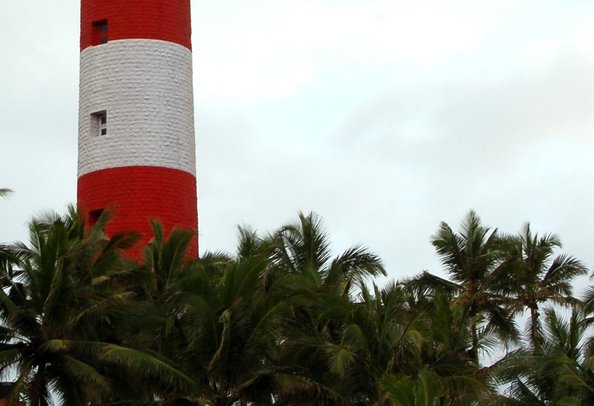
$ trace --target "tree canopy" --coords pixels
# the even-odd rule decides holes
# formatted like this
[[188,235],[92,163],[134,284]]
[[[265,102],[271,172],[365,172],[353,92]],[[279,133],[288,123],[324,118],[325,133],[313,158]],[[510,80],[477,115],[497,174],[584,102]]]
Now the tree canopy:
[[[342,406],[586,405],[594,403],[593,339],[589,334],[593,298],[582,300],[574,296],[572,282],[588,270],[578,259],[558,251],[562,244],[557,234],[535,234],[528,223],[516,234],[504,234],[483,224],[477,214],[469,211],[457,232],[443,222],[431,238],[448,280],[427,272],[378,287],[375,277],[388,274],[380,258],[366,247],[354,246],[341,253],[332,253],[329,238],[317,213],[299,214],[296,221],[263,235],[241,227],[235,253],[207,252],[198,259],[186,255],[193,233],[176,229],[166,234],[159,222],[151,223],[154,236],[137,260],[126,253],[139,237],[133,232],[106,236],[107,211],[92,228],[85,228],[85,213],[72,206],[65,215],[50,214],[31,220],[29,242],[0,245],[0,371],[16,378],[7,404],[25,400],[30,406],[51,405],[54,398],[63,405]],[[529,317],[524,333],[519,326],[522,315]]]

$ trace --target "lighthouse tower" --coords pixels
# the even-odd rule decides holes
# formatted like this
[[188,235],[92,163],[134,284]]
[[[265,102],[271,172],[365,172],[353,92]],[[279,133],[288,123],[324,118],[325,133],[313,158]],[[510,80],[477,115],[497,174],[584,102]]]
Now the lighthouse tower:
[[[89,223],[95,222],[104,209],[113,206],[114,217],[107,230],[108,234],[132,230],[142,233],[145,244],[152,236],[149,219],[161,220],[167,234],[175,226],[197,232],[197,209],[192,72],[190,0],[81,0],[79,132],[78,203],[89,212]],[[191,256],[198,256],[197,236],[188,251]]]

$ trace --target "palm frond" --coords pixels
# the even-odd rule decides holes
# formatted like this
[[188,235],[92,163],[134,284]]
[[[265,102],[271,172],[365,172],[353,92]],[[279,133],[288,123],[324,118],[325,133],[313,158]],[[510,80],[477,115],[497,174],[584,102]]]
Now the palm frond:
[[378,256],[369,251],[367,248],[359,246],[351,247],[341,255],[333,260],[326,272],[324,284],[333,285],[353,279],[358,283],[363,282],[368,277],[375,277],[381,275],[387,275],[381,260]]
[[103,345],[103,354],[99,355],[99,359],[106,361],[113,364],[128,368],[133,373],[146,378],[156,379],[169,385],[177,390],[184,392],[189,393],[194,384],[193,380],[163,361],[151,356],[138,351],[127,348],[114,345]]

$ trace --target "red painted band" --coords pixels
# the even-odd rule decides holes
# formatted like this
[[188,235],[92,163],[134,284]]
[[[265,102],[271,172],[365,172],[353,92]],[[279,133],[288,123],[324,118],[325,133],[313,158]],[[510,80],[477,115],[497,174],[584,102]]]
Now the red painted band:
[[[115,211],[113,219],[109,224],[106,231],[109,236],[117,232],[134,230],[142,234],[142,247],[153,237],[148,219],[158,219],[162,222],[167,236],[174,226],[196,232],[198,228],[196,179],[193,175],[179,170],[159,167],[135,166],[105,169],[81,176],[78,180],[78,204],[91,214],[113,205]],[[195,258],[198,254],[198,240],[196,235],[190,246],[188,255]],[[128,252],[135,257],[139,257],[139,246]]]
[[191,31],[190,0],[81,0],[81,26],[80,45],[81,51],[90,46],[101,44],[103,37],[108,41],[126,39],[149,39],[162,40],[177,43],[191,49]]

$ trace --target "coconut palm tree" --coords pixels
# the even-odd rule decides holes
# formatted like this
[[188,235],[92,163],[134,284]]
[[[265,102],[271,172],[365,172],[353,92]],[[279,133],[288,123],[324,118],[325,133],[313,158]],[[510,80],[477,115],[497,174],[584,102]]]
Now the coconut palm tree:
[[392,284],[380,289],[373,285],[373,294],[364,286],[360,287],[361,295],[360,299],[350,303],[351,310],[346,316],[339,342],[326,344],[330,360],[331,370],[339,376],[341,392],[346,394],[348,399],[355,399],[364,404],[382,403],[383,392],[378,383],[388,374],[403,374],[409,376],[416,376],[423,365],[422,354],[424,345],[431,340],[429,323],[424,314],[408,312],[405,306],[404,296],[399,286]]
[[284,274],[300,274],[308,277],[314,285],[335,290],[348,295],[353,287],[357,286],[368,278],[387,274],[380,258],[364,247],[356,246],[350,248],[340,255],[331,260],[332,255],[328,236],[323,228],[321,218],[313,212],[307,215],[299,213],[299,222],[282,227],[269,237],[272,252],[271,256],[274,266]]
[[561,255],[553,257],[555,249],[563,247],[559,237],[554,234],[548,234],[541,237],[537,234],[532,234],[530,224],[526,223],[517,236],[509,236],[506,251],[512,260],[508,262],[512,270],[505,287],[505,292],[511,292],[513,299],[509,304],[514,314],[522,312],[527,309],[530,313],[529,326],[529,335],[532,346],[537,349],[541,342],[543,332],[540,317],[540,308],[543,304],[551,302],[562,306],[575,305],[580,301],[572,296],[573,289],[572,281],[578,276],[587,274],[587,268],[576,258],[566,255]]
[[455,233],[446,222],[442,222],[437,232],[431,239],[431,243],[435,247],[447,274],[452,281],[425,272],[414,282],[425,287],[431,287],[440,291],[450,292],[455,298],[455,305],[468,308],[467,315],[472,321],[472,345],[470,352],[478,365],[480,333],[496,332],[504,342],[517,340],[519,334],[511,313],[508,309],[509,298],[503,292],[503,287],[508,279],[509,267],[502,248],[505,241],[497,235],[497,230],[483,226],[475,212],[470,211],[461,224],[461,232]]
[[[470,323],[465,311],[467,307],[453,306],[447,295],[441,294],[411,303],[408,290],[401,285],[389,285],[382,290],[374,286],[373,294],[363,285],[359,300],[352,301],[326,300],[318,319],[331,318],[335,320],[332,330],[325,328],[321,330],[310,328],[286,344],[294,354],[301,354],[302,365],[306,366],[299,374],[313,378],[320,387],[331,388],[333,397],[328,395],[322,404],[351,405],[386,405],[396,401],[397,395],[383,386],[397,381],[407,386],[409,395],[415,385],[425,383],[417,380],[423,373],[435,378],[439,389],[432,401],[445,406],[463,405],[466,400],[489,400],[494,396],[493,379],[488,369],[479,367],[469,355],[469,350],[472,344]],[[479,346],[489,345],[488,335],[482,334]],[[418,401],[429,402],[426,397],[419,397]]]
[[17,378],[9,401],[10,405],[20,396],[25,397],[32,406],[51,405],[51,391],[67,405],[84,405],[102,402],[106,399],[118,399],[111,384],[114,376],[139,376],[177,388],[189,389],[191,381],[166,363],[148,355],[118,345],[118,323],[132,295],[113,281],[122,268],[121,250],[128,248],[138,240],[134,234],[117,234],[110,238],[105,237],[103,231],[108,218],[104,215],[93,228],[85,230],[85,214],[71,207],[63,218],[52,213],[33,220],[30,225],[30,245],[19,243],[10,247],[16,264],[1,276],[4,283],[0,293],[0,372],[14,371]]
[[[0,244],[0,269],[3,269],[5,273],[6,271],[6,266],[7,268],[9,261],[10,263],[10,254],[9,249],[6,245],[2,244]],[[0,188],[0,197],[5,197],[11,194],[13,192],[9,189],[5,188]]]
[[443,390],[439,378],[432,372],[423,368],[415,379],[404,375],[389,375],[384,378],[380,384],[382,388],[386,393],[386,398],[395,406],[442,406],[440,400]]
[[510,383],[508,399],[500,404],[510,405],[558,406],[573,405],[587,405],[594,404],[594,365],[592,360],[594,355],[594,341],[592,337],[586,337],[588,325],[584,321],[582,310],[574,308],[571,317],[566,322],[553,308],[545,309],[545,318],[542,341],[537,351],[522,349],[517,351],[502,360],[497,367],[501,381]]
[[288,278],[269,278],[269,260],[259,247],[264,242],[247,229],[240,229],[238,252],[235,257],[218,253],[204,253],[199,260],[184,260],[191,234],[175,229],[165,239],[160,224],[152,223],[155,237],[146,248],[144,263],[140,268],[136,279],[142,281],[136,289],[139,301],[128,315],[128,323],[131,327],[129,344],[138,349],[147,348],[172,361],[173,365],[194,381],[195,385],[190,392],[172,391],[159,394],[161,404],[205,405],[216,406],[247,405],[250,401],[263,405],[274,401],[271,392],[276,373],[273,366],[282,336],[280,326],[290,313],[290,305],[287,301],[292,290]]
[[356,288],[363,285],[363,281],[372,276],[386,275],[380,258],[364,247],[356,246],[333,258],[328,237],[322,226],[321,218],[313,212],[307,215],[300,213],[298,222],[283,226],[262,240],[260,251],[271,260],[265,276],[266,285],[279,285],[290,299],[291,316],[283,323],[281,334],[283,345],[275,362],[280,368],[273,383],[283,380],[283,387],[276,385],[275,403],[279,405],[290,405],[302,402],[309,404],[343,404],[354,387],[347,388],[346,380],[340,385],[341,378],[336,365],[332,367],[332,352],[340,342],[342,331]]
[[284,286],[268,286],[264,283],[268,262],[260,256],[227,263],[220,278],[213,279],[212,274],[199,268],[180,283],[178,291],[170,300],[182,310],[180,321],[187,344],[176,359],[177,365],[198,384],[199,395],[195,404],[206,404],[216,406],[246,405],[250,402],[266,404],[272,401],[270,387],[275,376],[274,366],[279,344],[282,340],[281,327],[284,320],[290,316],[291,307]]
[[471,400],[471,404],[480,401],[488,401],[494,396],[495,390],[493,377],[488,367],[481,367],[474,357],[475,352],[479,351],[490,353],[500,345],[493,332],[481,330],[478,335],[478,341],[474,333],[476,318],[468,318],[469,307],[456,305],[450,301],[448,295],[439,292],[434,298],[432,305],[426,309],[425,316],[430,324],[431,330],[430,335],[431,339],[423,348],[421,365],[424,365],[438,377],[442,390],[440,397],[440,404],[444,406],[465,405],[467,400]]

